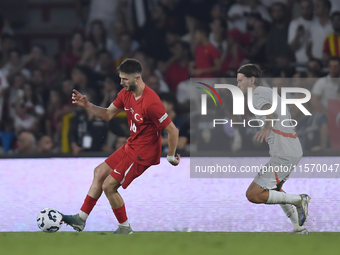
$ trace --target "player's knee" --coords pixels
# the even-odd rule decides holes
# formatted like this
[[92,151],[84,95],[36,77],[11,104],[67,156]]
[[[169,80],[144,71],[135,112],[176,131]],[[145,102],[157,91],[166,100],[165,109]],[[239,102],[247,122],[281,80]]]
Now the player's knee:
[[99,178],[101,174],[99,173],[101,173],[100,168],[100,166],[97,166],[94,170],[94,178],[97,179]]
[[102,185],[102,190],[106,193],[108,193],[111,189],[112,191],[112,188],[109,182],[108,181],[104,181]]
[[99,166],[97,166],[94,170],[94,180],[100,181],[99,180],[103,181],[106,178],[104,168],[103,170],[100,164]]
[[102,186],[102,190],[107,194],[108,193],[113,193],[117,192],[117,190],[119,187],[119,185],[116,185],[116,182],[111,182],[107,179],[103,182]]

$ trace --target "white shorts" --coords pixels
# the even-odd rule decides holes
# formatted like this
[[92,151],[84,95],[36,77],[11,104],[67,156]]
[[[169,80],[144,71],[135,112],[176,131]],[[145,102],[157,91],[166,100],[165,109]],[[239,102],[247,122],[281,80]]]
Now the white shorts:
[[254,179],[254,182],[260,186],[264,189],[268,190],[272,189],[276,189],[279,183],[284,183],[289,177],[291,173],[296,167],[301,159],[301,157],[290,157],[286,156],[284,157],[271,157],[268,163],[265,165]]

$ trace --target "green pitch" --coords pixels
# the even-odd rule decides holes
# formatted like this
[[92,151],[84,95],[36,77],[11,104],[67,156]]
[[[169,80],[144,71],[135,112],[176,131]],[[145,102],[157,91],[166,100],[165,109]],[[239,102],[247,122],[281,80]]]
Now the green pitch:
[[39,232],[12,232],[8,233],[0,232],[0,254],[7,255],[15,254],[16,255],[38,255],[42,254],[47,255],[84,255],[91,254],[95,255],[108,254],[127,255],[132,254],[163,255],[170,254],[168,255],[186,254],[191,255],[202,254],[206,255],[215,254],[241,255],[245,254],[254,255],[258,254],[263,255],[267,254],[274,255],[305,254],[325,254],[329,255],[336,254],[340,254],[339,247],[340,233],[311,233],[308,235],[292,235],[285,233],[222,233],[192,232],[188,233],[182,232],[136,232],[131,235],[114,235],[110,232],[84,232],[80,233],[68,232],[47,233]]

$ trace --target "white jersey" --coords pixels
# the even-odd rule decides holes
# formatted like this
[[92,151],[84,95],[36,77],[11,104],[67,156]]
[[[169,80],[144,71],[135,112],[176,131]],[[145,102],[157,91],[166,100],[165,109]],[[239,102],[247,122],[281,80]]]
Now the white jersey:
[[[283,126],[281,122],[285,120],[291,119],[290,111],[288,107],[286,107],[286,115],[281,115],[281,97],[278,95],[274,95],[277,96],[277,105],[276,112],[278,116],[276,119],[280,119],[275,122],[275,123],[268,137],[267,138],[270,150],[269,152],[271,156],[284,156],[301,157],[303,153],[301,145],[298,137],[295,131],[294,127],[284,127],[287,126],[292,126],[293,125],[289,120],[282,123],[286,126]],[[273,90],[271,88],[259,86],[253,91],[253,104],[255,109],[261,110],[263,106],[267,105],[272,105],[273,98]],[[257,116],[256,114],[256,118],[263,120],[266,124],[266,116]]]

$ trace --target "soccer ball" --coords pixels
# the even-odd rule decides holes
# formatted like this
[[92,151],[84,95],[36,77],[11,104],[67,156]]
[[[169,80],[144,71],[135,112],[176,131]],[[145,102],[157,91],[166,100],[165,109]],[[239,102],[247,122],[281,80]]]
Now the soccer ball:
[[37,218],[37,224],[40,229],[44,232],[55,232],[59,230],[61,228],[62,224],[62,215],[56,210],[52,208],[44,208],[39,214]]

